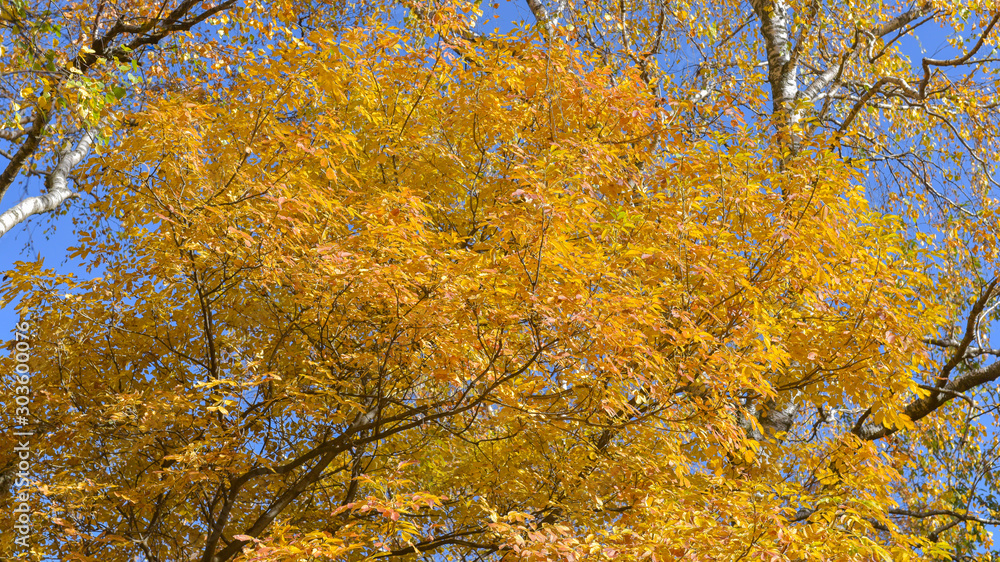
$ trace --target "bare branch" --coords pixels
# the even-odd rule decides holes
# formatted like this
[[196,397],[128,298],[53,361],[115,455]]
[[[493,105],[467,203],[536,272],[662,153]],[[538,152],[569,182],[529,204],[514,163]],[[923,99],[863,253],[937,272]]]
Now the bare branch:
[[[910,23],[930,13],[933,9],[931,3],[925,2],[920,6],[910,10],[888,22],[877,26],[869,30],[858,30],[856,37],[850,48],[839,57],[839,62],[831,66],[810,83],[803,91],[801,98],[810,101],[816,101],[821,92],[832,83],[837,82],[842,75],[848,63],[864,45],[868,44],[872,39],[890,34],[904,27]],[[854,111],[851,118],[844,122],[849,123],[858,112]]]
[[[1000,356],[1000,350],[997,350],[989,348],[983,348],[970,346],[966,350],[965,358],[972,358],[983,355],[987,355]],[[933,345],[938,347],[951,348],[959,348],[960,342],[956,340],[948,340],[933,338],[926,338],[922,341],[929,345]]]
[[933,4],[930,2],[924,2],[919,6],[914,8],[887,22],[872,29],[872,34],[878,37],[883,37],[900,29],[912,22],[930,13],[933,9]]
[[6,168],[0,175],[0,201],[20,172],[26,160],[35,153],[39,146],[45,126],[49,123],[50,115],[47,111],[38,110],[30,128],[27,132],[27,137],[18,150],[11,157]]
[[955,352],[951,358],[942,369],[940,374],[937,378],[937,387],[944,387],[948,381],[948,378],[951,372],[965,357],[966,352],[975,337],[975,330],[980,316],[986,304],[993,295],[999,279],[993,279],[987,286],[979,298],[973,306],[968,317],[965,335],[957,347]]
[[922,65],[924,75],[918,87],[921,99],[926,96],[926,89],[929,83],[932,73],[931,67],[944,67],[959,66],[964,64],[972,58],[981,48],[985,43],[986,39],[990,32],[1000,19],[1000,13],[997,13],[984,30],[978,41],[971,50],[964,55],[948,60],[941,60],[929,58],[923,58]]

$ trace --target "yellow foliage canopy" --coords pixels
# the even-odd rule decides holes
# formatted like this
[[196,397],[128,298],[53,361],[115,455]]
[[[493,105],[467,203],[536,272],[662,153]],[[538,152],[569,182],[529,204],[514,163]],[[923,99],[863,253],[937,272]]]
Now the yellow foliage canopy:
[[[651,89],[647,65],[617,66],[551,26],[483,37],[467,31],[465,10],[413,6],[412,27],[392,29],[390,11],[350,25],[275,35],[261,51],[249,51],[225,91],[165,97],[131,116],[131,131],[85,171],[100,194],[75,254],[95,269],[80,278],[22,262],[5,288],[30,317],[32,407],[27,424],[4,412],[7,427],[31,426],[41,456],[24,486],[35,505],[32,556],[87,560],[305,560],[390,558],[568,560],[908,560],[943,556],[952,540],[901,509],[941,509],[933,487],[940,465],[922,465],[928,494],[909,489],[915,455],[934,446],[910,437],[918,420],[966,389],[924,382],[941,368],[923,341],[948,323],[952,305],[934,291],[945,256],[907,214],[871,204],[863,166],[841,157],[842,135],[816,129],[805,135],[787,115],[777,122],[778,138],[730,107],[725,128],[707,128],[697,102]],[[961,420],[944,409],[922,428],[957,427]]]

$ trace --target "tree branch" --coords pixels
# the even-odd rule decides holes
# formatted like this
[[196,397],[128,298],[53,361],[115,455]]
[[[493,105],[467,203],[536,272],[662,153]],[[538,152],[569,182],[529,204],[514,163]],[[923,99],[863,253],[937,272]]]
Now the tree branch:
[[61,154],[56,166],[46,179],[47,193],[22,200],[0,215],[0,238],[12,228],[33,215],[51,211],[59,207],[64,201],[79,196],[68,188],[68,178],[71,171],[76,166],[87,156],[98,133],[98,128],[86,130],[75,149]]
[[[154,18],[141,25],[126,24],[121,18],[102,36],[94,39],[89,46],[89,51],[81,51],[73,61],[73,66],[81,73],[85,73],[103,59],[132,60],[135,51],[145,46],[154,45],[171,34],[186,31],[209,18],[235,5],[236,0],[225,0],[185,20],[192,10],[201,4],[203,0],[184,0],[163,19]],[[85,157],[93,140],[94,130],[89,130],[69,158],[61,155],[55,171],[47,178],[48,193],[20,201],[0,216],[0,237],[32,215],[53,211],[76,195],[65,188],[69,170]],[[49,111],[36,107],[36,113],[31,126],[26,132],[4,132],[0,137],[12,140],[25,136],[26,138],[0,175],[0,201],[19,175],[25,163],[38,151],[45,129],[53,116]],[[130,42],[112,46],[125,34],[137,34]],[[70,76],[68,72],[60,75],[51,89],[55,89]],[[82,157],[75,157],[82,147]]]
[[527,3],[530,10],[536,19],[537,23],[541,26],[545,33],[545,37],[551,37],[552,31],[553,31],[551,17],[547,9],[542,5],[541,0],[526,0]]
[[[955,351],[947,363],[943,366],[930,395],[925,398],[917,398],[904,407],[902,413],[913,421],[917,421],[930,414],[956,397],[961,397],[964,392],[1000,378],[1000,361],[983,368],[972,370],[954,378],[950,378],[951,373],[956,366],[966,358],[969,347],[975,336],[975,327],[986,304],[996,290],[1000,278],[994,278],[986,287],[971,309],[966,324],[966,331],[962,340],[955,345]],[[864,419],[859,419],[851,432],[863,440],[876,440],[895,433],[899,429],[864,424]]]
[[1000,13],[994,16],[981,35],[978,41],[971,50],[964,55],[948,60],[942,60],[927,58],[922,58],[922,66],[924,74],[918,88],[921,99],[926,96],[926,89],[929,83],[932,73],[931,67],[945,67],[958,66],[964,64],[968,61],[982,48],[990,32],[1000,19]]
[[0,201],[18,175],[26,160],[38,149],[44,128],[49,123],[50,115],[47,111],[38,109],[31,127],[27,132],[27,137],[17,151],[12,155],[8,164],[0,176]]

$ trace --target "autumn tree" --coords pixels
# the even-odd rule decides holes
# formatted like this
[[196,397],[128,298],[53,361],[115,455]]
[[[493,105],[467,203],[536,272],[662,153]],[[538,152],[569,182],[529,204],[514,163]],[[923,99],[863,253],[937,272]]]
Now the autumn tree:
[[6,203],[0,215],[0,237],[32,216],[60,210],[82,194],[73,189],[74,171],[102,139],[127,130],[132,122],[117,118],[168,92],[180,90],[199,91],[221,86],[228,74],[235,71],[247,38],[268,34],[271,24],[319,25],[328,20],[328,12],[343,12],[334,4],[306,2],[267,1],[243,3],[232,0],[107,1],[3,0],[0,4],[0,139],[0,199],[10,191],[18,200]]
[[[16,543],[15,519],[3,525],[5,556],[99,560],[523,559],[528,560],[966,560],[992,545],[985,526],[996,523],[996,355],[987,336],[996,311],[995,143],[997,15],[992,5],[946,2],[851,7],[814,1],[554,3],[530,0],[530,20],[508,31],[491,28],[495,6],[441,1],[253,10],[216,25],[240,49],[237,69],[163,64],[163,78],[213,87],[148,89],[142,103],[95,106],[91,119],[112,129],[105,153],[76,168],[91,201],[73,256],[90,269],[75,274],[21,261],[9,274],[2,298],[19,300],[31,373],[4,382],[29,388],[30,405],[3,411],[5,463],[16,468],[19,433],[30,432],[31,474],[12,483],[2,501],[30,505],[31,548]],[[949,51],[913,57],[912,38],[949,29]],[[15,340],[7,373],[18,373]]]

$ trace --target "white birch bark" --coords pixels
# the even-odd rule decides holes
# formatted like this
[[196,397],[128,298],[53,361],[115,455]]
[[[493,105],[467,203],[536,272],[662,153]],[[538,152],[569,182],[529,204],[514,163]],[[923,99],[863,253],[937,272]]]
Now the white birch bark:
[[56,166],[48,175],[46,179],[47,192],[41,195],[24,199],[14,205],[0,215],[0,237],[31,216],[55,210],[67,200],[79,196],[69,189],[68,180],[71,172],[89,153],[98,132],[97,128],[86,130],[75,148],[71,148],[60,153]]

